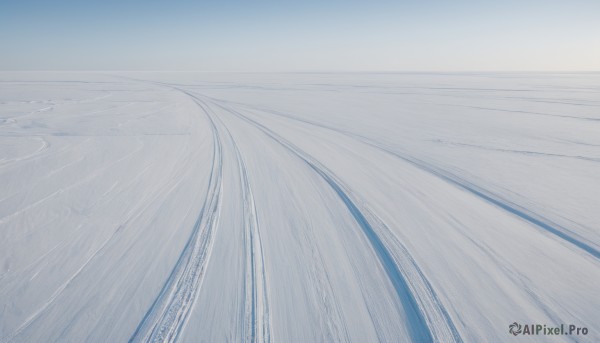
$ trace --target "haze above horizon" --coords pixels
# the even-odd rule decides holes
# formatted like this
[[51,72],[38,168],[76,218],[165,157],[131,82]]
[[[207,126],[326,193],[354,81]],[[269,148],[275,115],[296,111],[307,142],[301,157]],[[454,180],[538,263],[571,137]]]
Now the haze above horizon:
[[131,0],[121,1],[117,0],[82,2],[62,0],[51,2],[20,0],[0,3],[0,70],[78,70],[109,71],[122,70],[278,72],[289,71],[417,71],[600,71],[600,2],[585,0],[561,1],[511,0],[500,3],[485,3],[473,0],[445,1],[436,0],[418,1],[307,1],[300,3],[287,3],[270,0],[249,3],[228,0],[217,3],[202,1],[181,0],[168,2]]

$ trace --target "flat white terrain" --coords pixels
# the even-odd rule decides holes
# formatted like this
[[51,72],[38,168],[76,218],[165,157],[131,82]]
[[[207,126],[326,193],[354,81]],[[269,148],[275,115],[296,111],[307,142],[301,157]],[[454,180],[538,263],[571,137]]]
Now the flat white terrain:
[[[7,73],[0,74],[0,342],[243,342],[401,342],[600,341],[600,74],[395,74]],[[511,336],[508,325],[514,322],[555,326],[572,324],[589,329],[587,336]]]

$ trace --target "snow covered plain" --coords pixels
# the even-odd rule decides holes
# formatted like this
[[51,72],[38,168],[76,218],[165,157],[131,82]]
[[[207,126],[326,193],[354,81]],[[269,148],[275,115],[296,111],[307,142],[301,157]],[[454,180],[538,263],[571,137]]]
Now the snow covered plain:
[[[1,73],[0,78],[0,342],[135,342],[158,341],[207,342],[243,341],[264,342],[381,342],[576,341],[600,341],[600,74],[401,74]],[[511,336],[507,326],[515,321],[524,324],[573,324],[590,329],[587,336]]]

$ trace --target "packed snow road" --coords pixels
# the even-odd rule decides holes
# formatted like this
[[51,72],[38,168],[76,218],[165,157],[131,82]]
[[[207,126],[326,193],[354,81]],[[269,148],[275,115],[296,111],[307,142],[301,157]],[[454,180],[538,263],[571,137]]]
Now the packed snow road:
[[[0,82],[0,342],[231,342],[473,342],[513,340],[508,325],[578,326],[588,332],[552,337],[553,341],[600,341],[600,74],[410,74],[24,73],[1,73]],[[541,334],[520,336],[518,340],[543,341],[550,337]]]

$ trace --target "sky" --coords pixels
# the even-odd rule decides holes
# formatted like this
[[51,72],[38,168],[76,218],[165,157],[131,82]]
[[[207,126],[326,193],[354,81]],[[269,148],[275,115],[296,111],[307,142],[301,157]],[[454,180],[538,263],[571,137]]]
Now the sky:
[[77,1],[71,0],[0,0],[0,70],[121,70],[291,72],[316,71],[600,71],[600,0],[383,0],[320,0],[289,1],[261,0],[250,1],[132,0]]

